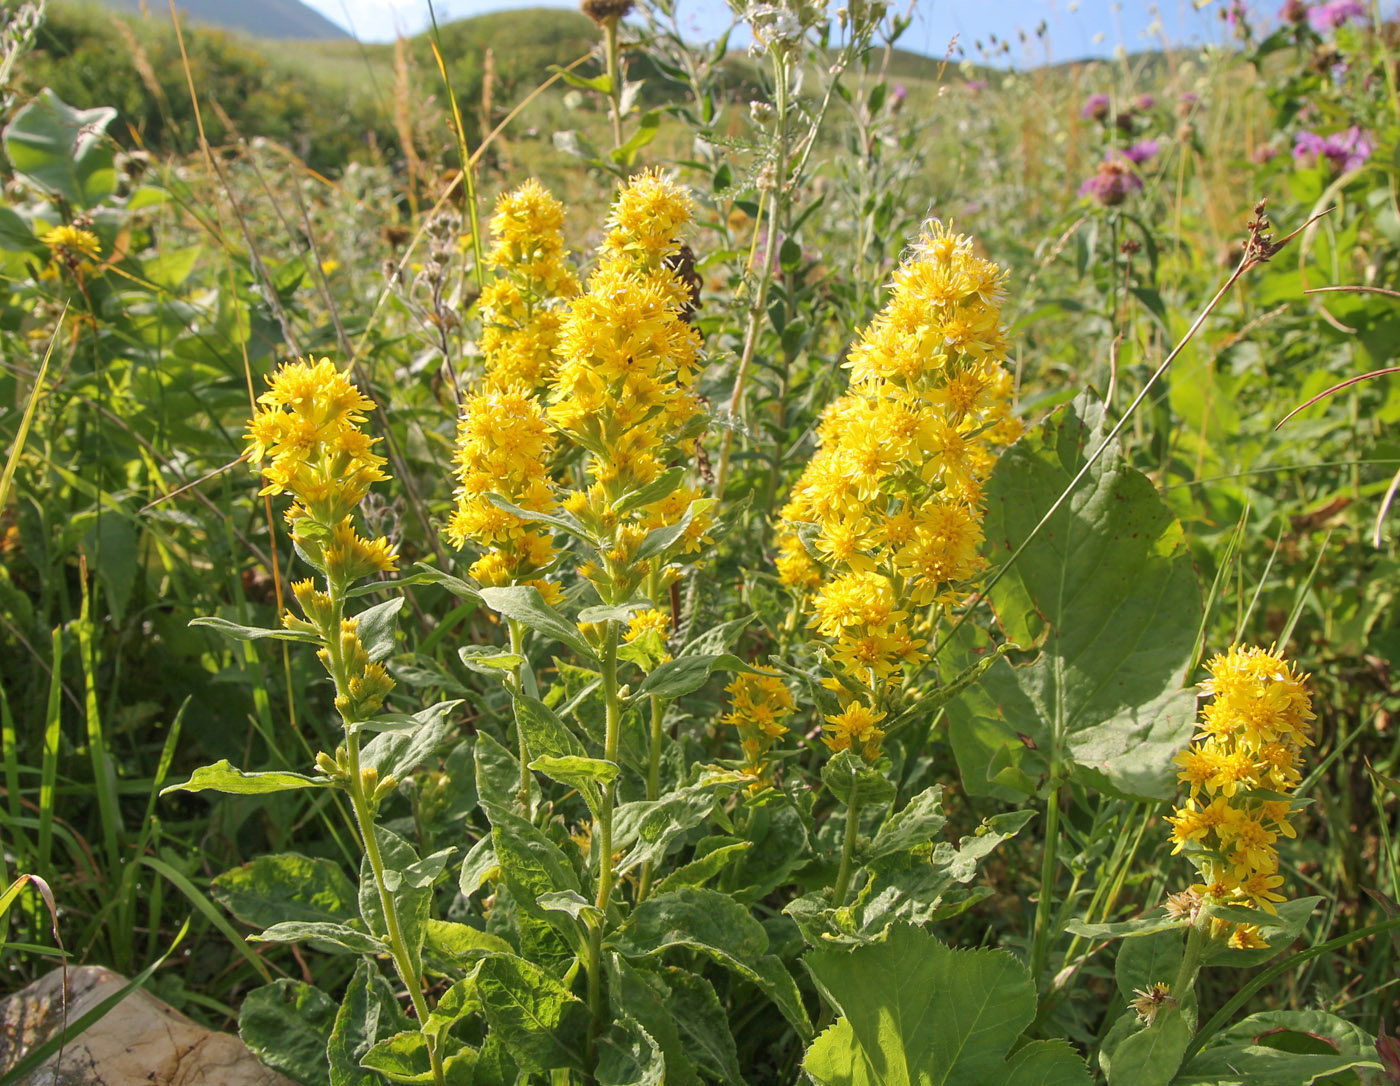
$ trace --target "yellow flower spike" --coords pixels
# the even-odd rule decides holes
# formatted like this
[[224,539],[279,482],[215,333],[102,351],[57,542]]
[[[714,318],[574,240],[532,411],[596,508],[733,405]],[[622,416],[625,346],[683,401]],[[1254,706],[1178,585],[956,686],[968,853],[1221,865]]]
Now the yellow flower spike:
[[849,749],[857,750],[868,762],[878,758],[885,733],[877,724],[886,717],[885,713],[875,711],[859,702],[852,702],[841,713],[825,717],[828,733],[822,740],[833,752]]
[[[982,569],[982,483],[994,465],[998,449],[1020,433],[1011,415],[1012,379],[1003,366],[1008,342],[1000,318],[1004,272],[977,254],[970,239],[933,221],[895,273],[888,302],[851,348],[845,366],[851,375],[848,391],[825,409],[817,431],[818,449],[792,490],[782,515],[789,527],[778,535],[780,581],[804,594],[817,633],[834,641],[829,659],[855,687],[867,688],[871,705],[880,704],[905,669],[922,664],[932,622],[963,596]],[[809,554],[796,526],[816,525]]]
[[[1269,793],[1288,793],[1299,783],[1301,751],[1311,744],[1312,709],[1305,676],[1290,667],[1275,651],[1237,645],[1208,662],[1209,677],[1199,688],[1214,699],[1202,709],[1200,727],[1192,745],[1178,754],[1179,778],[1188,788],[1190,798],[1170,816],[1175,854],[1191,846],[1192,856],[1206,881],[1192,888],[1211,900],[1274,912],[1286,896],[1278,892],[1285,879],[1278,872],[1278,837],[1297,837],[1289,819],[1292,803]],[[1255,927],[1220,925],[1216,935],[1239,948],[1266,946]]]
[[741,772],[754,779],[749,791],[757,791],[770,785],[768,754],[777,740],[789,731],[784,722],[795,712],[796,706],[789,690],[779,674],[766,672],[758,674],[741,673],[725,688],[731,699],[731,710],[721,718],[722,722],[737,729],[746,763]]

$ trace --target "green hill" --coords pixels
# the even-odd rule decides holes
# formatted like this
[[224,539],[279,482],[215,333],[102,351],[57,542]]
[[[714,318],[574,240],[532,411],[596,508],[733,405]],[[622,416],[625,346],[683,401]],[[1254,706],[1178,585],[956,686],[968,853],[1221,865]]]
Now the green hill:
[[[192,23],[239,31],[259,38],[282,39],[347,39],[351,36],[342,28],[298,0],[176,0],[176,8]],[[101,0],[106,6],[131,14],[142,14],[142,0]],[[155,10],[155,17],[163,20],[167,15],[166,4],[147,4]]]

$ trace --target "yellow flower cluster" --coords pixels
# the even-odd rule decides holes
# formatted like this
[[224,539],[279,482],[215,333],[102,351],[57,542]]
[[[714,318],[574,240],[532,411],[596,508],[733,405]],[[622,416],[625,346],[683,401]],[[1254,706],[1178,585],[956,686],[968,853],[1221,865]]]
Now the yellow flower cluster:
[[784,722],[796,709],[790,692],[780,676],[769,673],[759,674],[741,673],[725,688],[731,699],[731,710],[720,719],[738,729],[746,763],[742,771],[753,780],[751,790],[758,790],[768,785],[770,765],[767,756],[775,741],[789,731]]
[[981,569],[982,484],[995,462],[997,449],[1019,436],[1020,424],[1011,416],[1012,378],[1004,367],[1008,342],[1000,319],[1003,271],[975,253],[972,241],[933,220],[896,274],[889,300],[849,353],[849,391],[825,410],[817,435],[819,447],[791,492],[778,542],[777,570],[783,583],[807,595],[812,627],[833,641],[831,656],[840,674],[834,688],[869,702],[828,720],[832,749],[858,748],[867,758],[877,755],[883,734],[877,726],[879,698],[904,669],[924,661],[929,624]]
[[487,383],[506,386],[522,385],[535,392],[543,389],[553,374],[562,314],[557,302],[575,296],[580,284],[568,262],[563,236],[564,206],[534,179],[501,196],[489,224],[494,242],[486,260],[498,276],[484,291],[480,302],[484,329],[480,341]]
[[691,508],[702,492],[679,483],[641,508],[618,510],[619,500],[657,481],[672,464],[693,456],[703,408],[693,388],[700,362],[700,339],[682,317],[690,298],[690,288],[671,266],[693,211],[688,194],[660,174],[648,172],[631,179],[616,199],[599,261],[588,280],[587,289],[569,304],[560,333],[560,362],[550,388],[548,418],[565,436],[588,452],[588,487],[567,494],[562,505],[605,544],[602,566],[583,569],[606,600],[623,601],[644,581],[657,591],[655,562],[638,560],[637,553],[649,530],[679,523],[688,511],[692,517],[673,550],[690,553],[707,541],[711,521],[703,506]]
[[285,363],[269,381],[270,389],[258,398],[260,408],[249,423],[247,459],[255,463],[271,460],[262,467],[263,494],[290,493],[295,500],[285,515],[304,551],[318,561],[331,579],[343,583],[395,567],[396,555],[386,539],[364,540],[353,526],[352,515],[373,483],[389,478],[382,470],[385,460],[373,452],[374,440],[359,428],[372,404],[328,358]]
[[[1276,912],[1275,903],[1285,899],[1277,890],[1284,880],[1278,873],[1277,838],[1297,836],[1289,821],[1291,802],[1284,796],[1299,784],[1301,750],[1311,744],[1311,701],[1303,677],[1272,650],[1237,645],[1208,663],[1211,677],[1200,685],[1203,692],[1214,697],[1202,712],[1200,730],[1192,744],[1176,756],[1180,779],[1189,789],[1188,797],[1170,818],[1175,854],[1188,847],[1204,881],[1191,888],[1199,897]],[[1235,946],[1266,946],[1255,931],[1236,931],[1231,940]]]
[[555,556],[552,533],[501,508],[489,498],[494,493],[522,510],[549,512],[556,506],[548,469],[556,447],[541,404],[524,384],[494,385],[463,400],[455,458],[457,480],[456,505],[444,533],[458,549],[472,544],[484,552],[469,571],[482,585],[534,584],[549,600],[557,596],[559,587],[542,578]]

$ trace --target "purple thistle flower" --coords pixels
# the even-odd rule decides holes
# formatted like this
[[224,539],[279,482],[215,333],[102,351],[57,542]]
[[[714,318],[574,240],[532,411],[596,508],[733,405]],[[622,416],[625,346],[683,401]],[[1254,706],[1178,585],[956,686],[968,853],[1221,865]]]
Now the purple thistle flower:
[[1300,131],[1295,138],[1293,153],[1296,161],[1302,165],[1326,162],[1332,173],[1348,172],[1362,166],[1368,159],[1375,148],[1370,135],[1357,126],[1353,126],[1345,132],[1324,137],[1307,130]]
[[1321,34],[1327,31],[1336,29],[1355,19],[1366,17],[1366,6],[1359,0],[1327,0],[1325,2],[1312,7],[1307,12],[1307,17],[1310,27],[1317,33]]
[[1110,207],[1122,204],[1130,194],[1143,189],[1143,182],[1128,162],[1121,158],[1114,158],[1099,165],[1095,174],[1084,181],[1079,190],[1079,195],[1089,197],[1102,206]]
[[1124,158],[1136,165],[1140,165],[1150,160],[1160,152],[1161,144],[1158,139],[1144,139],[1133,144],[1120,152]]
[[1134,100],[1134,108],[1139,111],[1144,112],[1152,110],[1156,104],[1156,98],[1151,94],[1145,93],[1137,96]]
[[1107,94],[1097,93],[1089,96],[1081,110],[1081,117],[1092,120],[1103,121],[1109,116],[1110,108],[1110,99]]
[[1271,161],[1278,154],[1278,149],[1272,145],[1264,144],[1256,148],[1251,155],[1251,161],[1256,164],[1263,165]]

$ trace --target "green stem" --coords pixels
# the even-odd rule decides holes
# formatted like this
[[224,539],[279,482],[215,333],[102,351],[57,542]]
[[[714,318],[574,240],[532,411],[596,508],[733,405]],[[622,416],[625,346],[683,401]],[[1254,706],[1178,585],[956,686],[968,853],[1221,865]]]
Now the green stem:
[[1171,995],[1181,1004],[1187,992],[1193,988],[1197,974],[1200,968],[1202,955],[1209,938],[1208,933],[1212,921],[1205,907],[1201,907],[1189,931],[1181,965],[1171,987]]
[[[517,797],[523,808],[525,817],[530,818],[532,788],[531,773],[528,766],[530,760],[525,733],[517,713],[517,739],[520,770],[520,785]],[[508,619],[510,650],[513,655],[522,656],[523,629],[520,623],[513,619]],[[522,663],[513,670],[513,694],[518,696],[524,692],[522,671],[524,666]]]
[[743,414],[743,396],[749,370],[756,350],[761,327],[767,311],[766,300],[772,281],[772,266],[777,249],[778,227],[781,220],[780,210],[788,198],[788,94],[789,74],[786,56],[780,49],[774,52],[775,90],[775,123],[777,131],[777,144],[775,178],[761,268],[749,308],[743,347],[728,405],[730,426],[723,432],[714,494],[722,500],[728,477],[735,421]]
[[[385,922],[386,934],[395,968],[408,991],[421,1029],[428,1021],[429,1009],[424,995],[421,972],[414,964],[402,931],[395,900],[385,884],[383,859],[374,830],[374,815],[365,792],[360,763],[359,735],[350,731],[351,722],[342,715],[346,738],[347,766],[346,790],[350,796],[362,843],[372,871]],[[340,643],[340,627],[343,614],[343,585],[327,581],[333,607],[331,629],[323,632],[332,676],[338,695],[347,693],[348,685]],[[435,1039],[425,1034],[432,1072],[437,1086],[445,1086],[445,1072]]]
[[[613,815],[616,798],[616,778],[604,786],[601,808],[594,822],[594,836],[598,843],[598,867],[596,906],[600,914],[590,927],[588,954],[588,994],[590,1010],[590,1024],[586,1047],[586,1064],[592,1067],[597,1038],[605,1025],[601,978],[601,943],[614,883],[612,848]],[[621,703],[617,678],[617,657],[621,624],[613,620],[607,623],[601,666],[602,690],[605,706],[605,759],[615,763],[619,746],[621,722]]]
[[861,807],[858,794],[859,784],[858,780],[853,780],[847,810],[842,855],[836,883],[833,892],[833,902],[836,909],[844,906],[853,874],[855,847],[857,842]]
[[1050,935],[1049,930],[1053,896],[1053,883],[1057,868],[1058,825],[1060,817],[1057,774],[1058,766],[1051,766],[1051,787],[1047,805],[1040,885],[1035,920],[1030,968],[1033,977],[1038,987],[1048,956]]
[[[663,725],[665,710],[665,701],[660,696],[651,695],[649,700],[650,718],[650,745],[647,784],[647,800],[654,801],[659,798],[660,788],[660,759]],[[642,868],[637,898],[638,904],[648,896],[653,878],[653,865],[651,861],[646,861]]]
[[618,30],[619,17],[614,15],[605,19],[603,23],[605,46],[606,66],[609,88],[608,93],[615,151],[623,146],[621,104],[621,90]]

